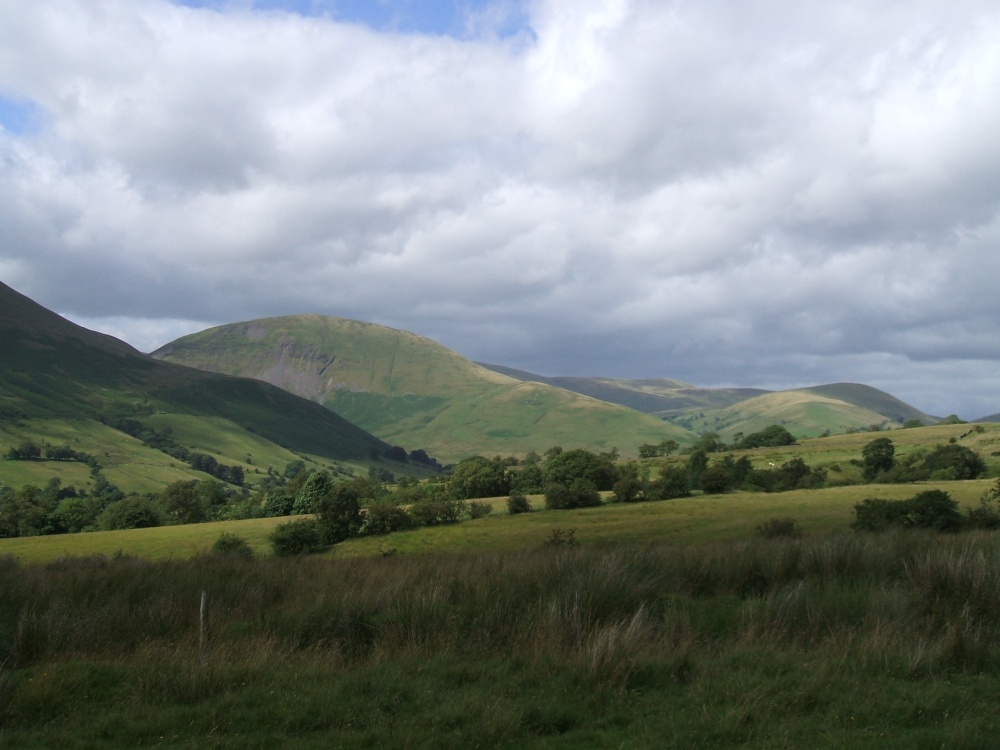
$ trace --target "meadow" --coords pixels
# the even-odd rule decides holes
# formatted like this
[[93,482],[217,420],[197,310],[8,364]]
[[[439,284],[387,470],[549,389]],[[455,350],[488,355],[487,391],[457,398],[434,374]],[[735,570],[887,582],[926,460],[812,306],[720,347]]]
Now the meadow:
[[[477,521],[344,542],[323,555],[288,559],[265,554],[266,533],[275,519],[9,540],[0,545],[0,746],[24,748],[181,747],[318,747],[510,748],[649,747],[988,747],[994,739],[997,718],[1000,552],[995,533],[938,534],[912,531],[873,535],[848,530],[853,503],[866,496],[905,497],[931,486],[942,487],[970,508],[992,481],[849,487],[775,495],[749,493],[507,516],[498,498],[494,514]],[[754,528],[771,517],[795,517],[808,535],[799,539],[760,539]],[[248,539],[259,554],[251,560],[207,552],[223,529]],[[573,530],[581,545],[549,545],[553,529]],[[202,632],[198,609],[202,591],[210,595],[207,626]]]

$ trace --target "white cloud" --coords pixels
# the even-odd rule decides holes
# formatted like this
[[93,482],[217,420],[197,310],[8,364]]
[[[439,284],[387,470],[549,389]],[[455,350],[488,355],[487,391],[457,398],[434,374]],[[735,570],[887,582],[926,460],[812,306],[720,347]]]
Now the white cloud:
[[398,34],[289,13],[194,9],[155,0],[61,0],[29,4],[0,0],[0,95],[35,108],[40,126],[25,132],[0,131],[0,270],[5,280],[48,305],[151,349],[159,336],[214,322],[297,312],[319,312],[372,320],[430,335],[472,357],[558,373],[681,377],[695,382],[760,384],[870,379],[925,408],[980,409],[1000,393],[983,373],[998,364],[989,340],[1000,306],[990,287],[1000,268],[1000,140],[995,133],[1000,114],[1000,12],[986,2],[796,4],[538,0],[525,6],[530,31],[504,38],[496,33],[522,10],[507,2],[469,14],[468,38]]

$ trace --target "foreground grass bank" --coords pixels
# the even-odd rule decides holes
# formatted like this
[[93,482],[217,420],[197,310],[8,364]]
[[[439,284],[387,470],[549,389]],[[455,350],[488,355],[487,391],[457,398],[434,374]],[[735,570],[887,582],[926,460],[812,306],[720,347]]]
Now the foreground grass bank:
[[[1000,679],[1000,547],[994,534],[873,536],[846,532],[806,540],[564,549],[340,559],[239,559],[204,556],[185,561],[91,558],[25,566],[6,560],[0,571],[0,745],[15,747],[653,747],[988,747],[994,740]],[[200,650],[198,607],[202,590],[211,593],[209,636]]]

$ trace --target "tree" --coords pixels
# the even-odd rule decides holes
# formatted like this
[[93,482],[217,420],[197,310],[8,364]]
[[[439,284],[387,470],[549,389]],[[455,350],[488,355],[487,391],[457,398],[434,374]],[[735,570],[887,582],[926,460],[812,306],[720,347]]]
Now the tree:
[[362,500],[371,501],[376,498],[375,488],[368,482],[360,478],[336,486],[320,500],[317,509],[319,515],[318,522],[323,542],[327,544],[335,544],[355,535],[360,531],[362,523],[361,508]]
[[688,478],[690,487],[699,488],[702,474],[708,466],[708,458],[707,453],[703,448],[698,448],[691,453],[688,460],[687,465]]
[[733,478],[731,473],[723,464],[717,463],[710,466],[703,471],[701,475],[700,482],[702,490],[705,494],[720,494],[726,492],[731,486]]
[[891,440],[883,437],[874,440],[865,445],[862,451],[864,477],[868,481],[874,480],[880,473],[889,471],[895,466],[894,446]]
[[554,456],[546,461],[543,472],[546,484],[560,484],[568,486],[575,480],[584,479],[593,484],[598,491],[611,490],[616,478],[615,466],[607,456],[602,457],[584,449],[573,449]]
[[158,512],[149,499],[135,495],[131,495],[107,506],[100,514],[96,520],[96,525],[103,530],[120,530],[161,526],[161,520]]
[[295,496],[291,512],[295,515],[316,513],[321,505],[334,488],[333,479],[327,471],[320,471],[311,473]]
[[924,461],[923,466],[932,476],[936,475],[941,478],[958,480],[975,479],[986,474],[987,468],[985,463],[979,455],[965,446],[952,443],[938,446],[927,457]]
[[690,496],[690,489],[688,473],[685,469],[677,466],[665,466],[661,469],[659,478],[650,483],[649,489],[646,494],[647,499],[664,500]]
[[166,517],[176,524],[190,524],[204,522],[207,517],[206,505],[201,494],[197,489],[198,482],[192,481],[180,481],[171,484],[165,488],[160,497],[160,503]]
[[774,424],[750,435],[739,441],[734,447],[741,449],[750,449],[762,447],[781,447],[795,444],[796,439],[787,429],[780,425]]
[[480,456],[475,456],[458,463],[453,471],[450,483],[452,494],[458,499],[470,499],[505,496],[510,492],[511,478],[505,462],[498,457],[491,460]]

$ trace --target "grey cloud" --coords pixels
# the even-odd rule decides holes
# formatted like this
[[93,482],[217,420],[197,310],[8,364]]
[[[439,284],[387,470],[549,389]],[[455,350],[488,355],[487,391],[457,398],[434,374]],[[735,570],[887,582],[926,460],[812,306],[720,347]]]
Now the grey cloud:
[[528,6],[531,34],[505,39],[491,32],[486,12],[466,39],[385,33],[291,14],[195,10],[161,2],[58,0],[29,6],[0,2],[0,93],[30,101],[45,114],[41,131],[0,135],[0,269],[8,282],[59,310],[151,348],[150,339],[195,325],[298,312],[318,312],[371,320],[429,335],[471,357],[558,374],[678,377],[703,384],[786,384],[863,379],[937,411],[1000,411],[1000,388],[985,375],[1000,360],[989,330],[1000,309],[991,285],[1000,270],[1000,141],[994,133],[1000,112],[1000,13],[986,2],[806,3],[779,9],[766,3],[665,3],[648,0],[541,0]]

